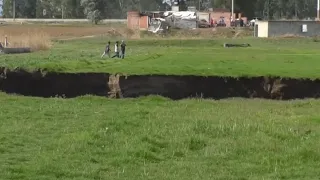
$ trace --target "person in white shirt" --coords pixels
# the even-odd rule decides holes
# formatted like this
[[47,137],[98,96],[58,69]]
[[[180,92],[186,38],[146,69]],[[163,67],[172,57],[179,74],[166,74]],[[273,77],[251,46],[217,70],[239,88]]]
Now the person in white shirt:
[[115,50],[114,48],[115,54],[112,58],[118,57],[119,58],[120,58],[119,53],[119,49],[118,45],[119,47],[119,43],[117,40],[115,44]]

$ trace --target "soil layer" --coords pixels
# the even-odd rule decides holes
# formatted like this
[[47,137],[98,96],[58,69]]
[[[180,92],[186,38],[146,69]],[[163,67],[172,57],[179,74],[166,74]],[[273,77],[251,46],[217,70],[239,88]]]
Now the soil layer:
[[320,80],[284,78],[278,77],[221,77],[213,76],[209,77],[195,76],[152,75],[136,75],[128,77],[103,73],[44,73],[40,71],[30,73],[23,70],[15,70],[11,71],[4,68],[0,68],[0,91],[28,96],[47,97],[53,97],[57,96],[69,98],[85,95],[90,95],[105,96],[123,98],[131,98],[150,95],[159,95],[176,100],[187,98],[196,97],[219,99],[235,97],[250,98],[260,98],[284,100],[310,98],[320,98]]

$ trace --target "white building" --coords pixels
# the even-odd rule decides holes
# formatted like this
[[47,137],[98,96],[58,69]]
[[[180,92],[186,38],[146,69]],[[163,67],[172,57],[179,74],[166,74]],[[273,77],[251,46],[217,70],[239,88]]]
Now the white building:
[[318,36],[320,35],[320,21],[297,20],[296,20],[277,20],[273,21],[256,21],[255,24],[255,37],[272,37],[291,36],[303,36],[307,37]]

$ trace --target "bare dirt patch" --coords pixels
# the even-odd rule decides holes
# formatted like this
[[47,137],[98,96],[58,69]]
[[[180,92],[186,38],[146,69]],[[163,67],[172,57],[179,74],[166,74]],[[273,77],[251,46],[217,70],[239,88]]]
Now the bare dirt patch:
[[119,25],[103,25],[99,26],[87,25],[79,26],[81,25],[53,25],[31,24],[12,24],[8,25],[2,25],[0,31],[0,38],[5,35],[12,36],[16,36],[27,33],[34,32],[40,32],[48,35],[52,39],[68,40],[69,39],[83,38],[100,36],[115,37],[125,37],[126,39],[157,38],[195,39],[204,38],[239,38],[253,35],[252,34],[252,29],[248,28],[202,28],[190,30],[176,29],[172,29],[168,34],[164,35],[160,35],[145,31],[133,30],[127,28],[125,24]]
[[217,28],[208,28],[188,29],[172,29],[166,34],[161,35],[155,34],[151,32],[143,31],[140,33],[142,38],[161,38],[182,39],[200,39],[221,38],[239,38],[251,36],[253,35],[253,30],[249,28],[231,28],[219,27]]
[[113,35],[116,33],[123,35],[125,35],[127,31],[125,27],[118,27],[96,26],[65,26],[43,25],[4,25],[6,26],[1,26],[0,33],[0,35],[17,36],[25,33],[34,32],[41,32],[45,34],[47,34],[52,38],[58,39],[61,38],[66,38],[81,37],[85,36],[102,35]]

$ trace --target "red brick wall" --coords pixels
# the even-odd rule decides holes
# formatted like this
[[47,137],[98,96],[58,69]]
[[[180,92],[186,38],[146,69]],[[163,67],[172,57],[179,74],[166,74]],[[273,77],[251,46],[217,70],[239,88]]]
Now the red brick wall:
[[148,29],[149,22],[147,21],[149,21],[148,16],[140,16],[140,13],[135,11],[131,11],[133,12],[128,12],[127,15],[127,27],[131,29],[141,29],[145,30]]
[[139,25],[140,29],[145,30],[149,29],[148,28],[148,24],[149,24],[148,20],[149,22],[149,17],[147,16],[141,16],[140,19],[140,24]]
[[127,15],[127,27],[130,29],[139,29],[140,16],[139,12],[134,11],[132,12],[128,12]]

